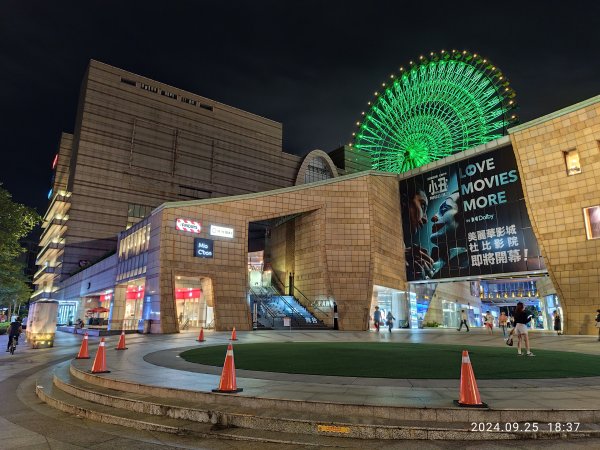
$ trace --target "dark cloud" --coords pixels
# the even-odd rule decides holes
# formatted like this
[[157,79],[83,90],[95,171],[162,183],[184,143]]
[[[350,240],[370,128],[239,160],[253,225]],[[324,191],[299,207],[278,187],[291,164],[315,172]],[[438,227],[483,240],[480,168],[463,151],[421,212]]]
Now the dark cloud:
[[375,88],[401,65],[425,52],[463,47],[486,55],[505,72],[517,92],[521,121],[527,121],[600,93],[597,20],[600,8],[595,2],[480,2],[475,3],[374,1],[182,1],[46,1],[8,0],[0,4],[0,100],[4,163],[0,179],[19,201],[44,209],[52,159],[62,130],[72,132],[80,82],[90,57],[284,123],[284,150],[299,154],[315,148],[330,150],[349,140],[355,123]]

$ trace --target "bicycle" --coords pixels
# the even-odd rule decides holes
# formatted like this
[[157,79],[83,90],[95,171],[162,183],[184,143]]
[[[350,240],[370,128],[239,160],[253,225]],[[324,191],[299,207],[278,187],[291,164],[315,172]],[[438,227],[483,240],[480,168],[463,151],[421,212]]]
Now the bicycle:
[[11,343],[9,347],[10,354],[13,355],[16,349],[17,343],[16,344],[17,338],[15,337],[13,337],[11,341]]

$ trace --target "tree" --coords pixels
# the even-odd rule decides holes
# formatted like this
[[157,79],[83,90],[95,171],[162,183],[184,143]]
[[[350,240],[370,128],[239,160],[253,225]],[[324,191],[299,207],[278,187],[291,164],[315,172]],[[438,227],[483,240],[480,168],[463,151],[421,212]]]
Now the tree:
[[26,301],[31,294],[23,270],[25,266],[17,259],[25,250],[18,241],[28,235],[41,219],[37,212],[26,206],[14,202],[10,193],[3,188],[0,183],[0,305],[6,305],[12,302]]

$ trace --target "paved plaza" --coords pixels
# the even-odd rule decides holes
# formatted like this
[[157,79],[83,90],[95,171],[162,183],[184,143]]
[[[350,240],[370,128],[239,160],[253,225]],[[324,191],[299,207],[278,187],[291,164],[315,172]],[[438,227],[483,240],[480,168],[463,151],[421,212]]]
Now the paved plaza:
[[[59,332],[53,349],[31,350],[20,344],[16,355],[0,354],[0,375],[3,406],[0,415],[0,448],[159,448],[179,447],[190,448],[279,448],[276,444],[209,440],[190,442],[190,438],[101,424],[57,411],[44,404],[35,396],[34,389],[43,370],[66,364],[77,352],[82,337]],[[265,373],[237,370],[237,384],[244,389],[240,396],[367,405],[403,406],[423,408],[450,407],[458,395],[458,380],[404,380],[333,377]],[[196,331],[174,335],[127,335],[128,350],[124,352],[107,351],[107,362],[111,373],[102,376],[143,384],[209,392],[218,385],[220,369],[189,363],[177,357],[182,349],[199,346],[229,343],[229,333],[206,332],[206,342],[198,345]],[[597,409],[600,402],[600,373],[599,377],[525,380],[480,380],[479,385],[482,399],[494,409],[547,409],[584,410]],[[469,333],[459,333],[454,330],[396,330],[392,333],[315,331],[270,331],[238,333],[239,343],[302,341],[346,341],[403,342],[447,344],[498,346],[504,345],[501,334],[491,336],[476,328]],[[537,332],[532,335],[532,348],[576,352],[600,355],[600,343],[591,336],[556,336],[551,333]],[[542,442],[526,441],[488,443],[488,447],[535,448],[572,445],[582,448],[600,447],[600,441],[587,439],[573,442],[559,441]],[[466,448],[457,442],[412,442],[403,446],[426,448]],[[361,441],[360,446],[364,448],[400,446],[400,441]],[[91,360],[78,360],[73,365],[84,370],[91,367]],[[96,350],[98,338],[90,338],[90,352],[92,357]],[[119,336],[110,336],[106,348],[115,347]],[[0,345],[6,345],[6,336],[0,336]],[[486,448],[481,442],[469,445]],[[457,376],[461,364],[457,360]]]

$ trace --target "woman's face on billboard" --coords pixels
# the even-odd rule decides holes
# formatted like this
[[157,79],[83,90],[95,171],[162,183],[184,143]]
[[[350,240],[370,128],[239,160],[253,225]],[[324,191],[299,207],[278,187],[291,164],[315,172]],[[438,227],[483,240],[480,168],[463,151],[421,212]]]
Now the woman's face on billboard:
[[409,203],[409,216],[410,222],[411,234],[413,234],[419,230],[427,221],[427,214],[428,200],[426,194],[422,190],[418,190],[414,196]]
[[440,206],[437,214],[432,217],[432,229],[431,242],[436,243],[442,241],[447,241],[447,236],[449,233],[453,237],[459,225],[456,219],[456,216],[459,212],[458,202],[459,200],[459,193],[455,192],[444,200],[444,201]]

